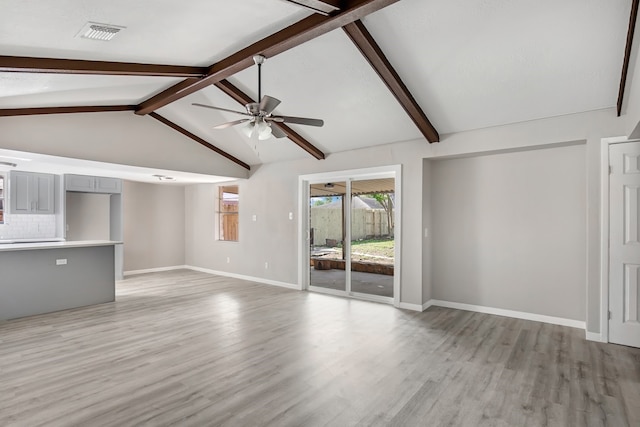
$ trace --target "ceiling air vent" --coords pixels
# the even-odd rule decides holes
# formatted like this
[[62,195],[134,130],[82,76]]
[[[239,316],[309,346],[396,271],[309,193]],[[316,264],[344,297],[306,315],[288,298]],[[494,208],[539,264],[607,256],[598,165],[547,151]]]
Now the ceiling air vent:
[[98,23],[92,22],[87,22],[78,34],[79,37],[88,39],[105,41],[109,41],[115,37],[120,31],[126,27]]

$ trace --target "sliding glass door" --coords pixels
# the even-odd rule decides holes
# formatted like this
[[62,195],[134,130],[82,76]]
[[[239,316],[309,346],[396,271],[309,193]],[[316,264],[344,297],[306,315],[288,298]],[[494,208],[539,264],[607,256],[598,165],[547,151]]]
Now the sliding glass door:
[[345,221],[345,212],[347,183],[343,181],[318,183],[310,185],[309,210],[309,231],[310,271],[309,284],[313,287],[328,290],[347,292],[347,280],[345,272],[345,249],[344,245],[346,232]]
[[306,231],[305,264],[302,268],[303,287],[313,291],[390,303],[399,302],[396,260],[398,238],[396,221],[399,200],[396,185],[397,173],[384,172],[373,174],[353,174],[333,179],[322,179],[318,178],[301,181],[306,213],[304,217]]
[[390,178],[355,180],[351,181],[351,221],[350,250],[351,292],[356,293],[390,298],[394,298],[394,264],[395,256],[394,223],[395,179]]

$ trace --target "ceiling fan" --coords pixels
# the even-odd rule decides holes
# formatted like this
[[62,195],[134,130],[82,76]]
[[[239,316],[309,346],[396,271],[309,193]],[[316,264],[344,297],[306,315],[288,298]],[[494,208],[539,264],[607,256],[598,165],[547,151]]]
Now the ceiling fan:
[[287,137],[286,133],[276,126],[272,126],[272,123],[290,123],[320,127],[324,124],[323,120],[308,118],[277,115],[272,114],[274,110],[282,101],[267,95],[261,98],[261,67],[267,58],[261,55],[256,55],[252,58],[258,67],[258,98],[261,101],[245,104],[246,112],[238,111],[197,103],[192,103],[192,105],[216,110],[229,112],[243,115],[248,117],[214,126],[214,129],[223,129],[243,123],[248,123],[242,130],[250,139],[257,135],[259,140],[265,140],[273,136],[280,138]]

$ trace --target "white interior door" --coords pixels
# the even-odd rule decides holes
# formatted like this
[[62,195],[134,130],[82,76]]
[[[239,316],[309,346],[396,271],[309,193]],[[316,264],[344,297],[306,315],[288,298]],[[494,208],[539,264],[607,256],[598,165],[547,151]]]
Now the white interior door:
[[609,341],[615,343],[636,347],[640,347],[640,203],[640,142],[615,144],[610,147],[610,164],[611,168],[610,179],[610,232],[609,287],[609,308],[610,312],[609,329]]

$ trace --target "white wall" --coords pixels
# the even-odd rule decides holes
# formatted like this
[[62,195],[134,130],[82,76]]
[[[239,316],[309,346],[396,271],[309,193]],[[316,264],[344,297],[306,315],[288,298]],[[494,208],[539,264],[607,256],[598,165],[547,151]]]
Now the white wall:
[[433,252],[432,277],[432,299],[491,307],[584,321],[586,306],[586,146],[579,145],[433,161],[431,167],[431,219]]
[[183,186],[151,184],[128,181],[123,181],[124,238],[124,272],[174,266],[180,266],[185,264],[184,251],[185,235],[184,231],[185,219],[185,190]]

